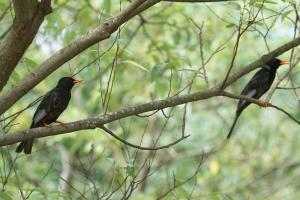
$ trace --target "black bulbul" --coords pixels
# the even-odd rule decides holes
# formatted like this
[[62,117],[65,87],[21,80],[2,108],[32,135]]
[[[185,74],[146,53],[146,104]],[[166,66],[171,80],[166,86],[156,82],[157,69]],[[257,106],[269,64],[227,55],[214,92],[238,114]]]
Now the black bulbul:
[[[252,98],[258,99],[269,90],[275,78],[276,74],[276,72],[279,66],[284,64],[288,64],[288,62],[275,58],[265,64],[260,70],[255,73],[251,80],[250,80],[242,91],[241,94]],[[236,123],[239,117],[243,110],[251,104],[252,103],[244,100],[239,100],[235,116],[234,121],[227,136],[227,139],[229,139],[232,133]],[[262,104],[266,104],[266,106],[268,102],[262,102]]]
[[[71,97],[71,90],[74,84],[83,82],[80,80],[76,80],[70,77],[62,77],[59,81],[55,88],[48,92],[43,99],[36,110],[34,114],[30,128],[35,128],[43,126],[50,126],[48,125],[54,122],[57,122],[63,125],[62,122],[57,121],[58,118],[67,107]],[[34,139],[29,139],[31,140],[22,141],[16,149],[17,154],[23,151],[26,154],[30,154],[32,150]]]

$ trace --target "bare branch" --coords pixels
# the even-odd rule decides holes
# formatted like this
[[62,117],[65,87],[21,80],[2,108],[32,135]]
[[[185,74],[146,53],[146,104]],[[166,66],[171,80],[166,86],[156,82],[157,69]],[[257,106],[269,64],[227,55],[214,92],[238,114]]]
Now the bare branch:
[[150,150],[150,151],[163,149],[168,148],[174,145],[175,145],[181,141],[189,137],[189,135],[184,135],[180,138],[174,142],[171,143],[167,145],[156,147],[145,147],[138,145],[133,144],[128,142],[125,140],[121,138],[115,134],[110,130],[107,128],[103,126],[100,128],[102,129],[106,132],[112,136],[116,139],[125,144],[131,147],[141,150]]
[[[260,101],[256,99],[250,98],[246,96],[241,95],[237,95],[229,93],[224,91],[223,93],[222,91],[222,96],[224,96],[236,99],[240,99],[251,102],[252,103],[254,103],[260,106],[264,106],[266,105],[262,105]],[[295,122],[300,125],[300,121],[298,120],[289,113],[283,109],[270,103],[267,107],[271,107],[276,109],[282,112]]]
[[[36,85],[44,79],[62,65],[86,49],[91,46],[102,40],[109,38],[111,34],[117,30],[121,25],[132,17],[133,17],[132,12],[134,11],[146,1],[144,0],[136,0],[125,9],[120,12],[119,14],[114,17],[109,19],[101,25],[95,28],[90,31],[85,35],[77,39],[67,46],[53,54],[53,55],[41,64],[34,70],[28,74],[20,81],[8,92],[2,96],[3,98],[0,102],[0,115],[4,112],[11,106],[20,98]],[[4,47],[0,46],[0,58],[2,57],[1,52]],[[0,59],[0,66],[4,66],[5,63],[2,63],[2,59]],[[1,73],[7,74],[7,72],[0,71],[0,81],[1,79]],[[10,99],[10,103],[8,103],[7,99]],[[13,46],[15,49],[15,45],[10,45]],[[146,2],[152,2],[151,0]],[[143,9],[147,9],[144,6]]]
[[[240,44],[240,40],[242,36],[252,24],[253,23],[248,23],[246,27],[243,30],[242,28],[243,22],[243,18],[245,10],[245,4],[244,7],[242,11],[241,12],[240,20],[238,28],[238,33],[235,45],[233,51],[233,55],[231,61],[230,66],[226,74],[225,78],[221,87],[223,89],[225,85],[229,75],[234,66],[234,65],[238,51],[239,46]],[[253,19],[254,22],[258,16],[258,15],[263,7],[264,3],[265,0],[263,0],[262,4],[261,5]]]
[[287,90],[291,90],[300,89],[300,86],[296,86],[298,87],[276,87],[276,89]]
[[[201,167],[204,161],[204,156],[202,156],[201,160],[199,162],[195,171],[190,177],[185,180],[181,182],[179,182],[177,183],[175,176],[174,178],[173,185],[169,190],[162,194],[156,199],[158,200],[163,199],[172,191],[179,187],[180,187],[191,180],[194,179],[200,170]],[[203,153],[202,155],[204,155]]]
[[[280,55],[297,46],[300,45],[300,37],[298,37],[283,45],[268,53],[261,57],[257,60],[251,63],[246,66],[241,70],[233,74],[228,78],[226,82],[225,87],[227,87],[237,80],[241,77],[255,69],[260,67],[264,65],[263,64]],[[222,85],[222,83],[219,83],[216,87],[220,88]]]
[[[2,114],[6,111],[17,101],[36,85],[43,80],[57,69],[62,65],[73,58],[80,53],[89,47],[97,43],[110,37],[112,33],[116,31],[121,25],[136,15],[159,2],[161,0],[137,0],[132,3],[125,9],[121,11],[118,15],[109,19],[103,24],[91,30],[85,35],[77,39],[70,44],[64,48],[55,53],[49,58],[37,67],[37,69],[28,74],[20,81],[9,91],[5,94],[0,97],[0,114]],[[196,2],[221,2],[221,0],[199,0]],[[224,2],[229,1],[227,0],[223,0]]]
[[221,91],[216,89],[212,89],[205,92],[201,92],[192,94],[175,97],[167,98],[169,99],[155,101],[137,106],[125,108],[116,112],[108,113],[104,115],[101,115],[98,117],[91,118],[71,123],[67,123],[65,127],[60,125],[54,126],[50,128],[44,127],[36,128],[18,132],[13,134],[8,134],[0,137],[0,146],[4,146],[10,144],[33,138],[44,137],[52,135],[56,135],[85,129],[89,129],[102,128],[103,125],[120,119],[139,114],[159,109],[161,109],[178,105],[203,99],[207,99],[211,97],[219,95]]
[[10,1],[8,6],[5,8],[3,12],[0,16],[0,21],[2,21],[2,19],[6,16],[7,12],[10,8],[12,4],[12,1]]
[[[44,127],[31,129],[17,132],[13,134],[6,135],[0,138],[0,146],[3,146],[16,143],[25,140],[29,139],[49,136],[72,132],[85,129],[94,129],[103,125],[120,119],[139,114],[151,111],[163,109],[169,107],[173,107],[178,105],[196,101],[210,98],[214,96],[221,96],[225,94],[219,89],[222,86],[223,82],[221,82],[216,86],[208,90],[201,92],[179,96],[171,97],[164,100],[153,101],[151,102],[136,106],[122,109],[117,112],[110,113],[96,117],[79,121],[66,124],[66,128],[61,126],[54,126],[50,129]],[[226,86],[230,85],[244,75],[255,69],[259,67],[264,63],[296,46],[300,44],[300,37],[299,37],[281,46],[248,65],[243,69],[229,76],[225,85]],[[259,103],[254,101],[253,99],[254,103]]]

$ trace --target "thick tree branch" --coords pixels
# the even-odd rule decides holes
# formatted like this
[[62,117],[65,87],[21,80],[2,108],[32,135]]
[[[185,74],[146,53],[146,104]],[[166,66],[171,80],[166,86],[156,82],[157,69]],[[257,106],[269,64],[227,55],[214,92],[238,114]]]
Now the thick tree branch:
[[[97,117],[92,118],[65,124],[65,126],[52,126],[52,128],[43,127],[39,128],[29,129],[24,131],[20,131],[16,133],[6,135],[0,138],[0,147],[3,146],[16,143],[26,139],[29,139],[49,136],[63,134],[85,129],[92,129],[99,128],[103,129],[111,135],[120,141],[126,144],[130,144],[130,146],[144,150],[153,150],[150,148],[133,145],[120,138],[111,132],[106,129],[103,125],[120,119],[155,110],[163,109],[165,108],[200,100],[206,99],[210,98],[214,96],[225,96],[230,98],[239,99],[245,100],[258,105],[261,106],[261,101],[241,95],[237,95],[233,94],[220,90],[212,89],[205,92],[200,92],[192,94],[169,98],[165,100],[155,101],[137,106],[125,108],[117,112],[108,113],[108,114]],[[300,122],[290,114],[281,108],[271,104],[268,107],[272,107],[282,112],[294,121],[300,125]],[[180,141],[185,138],[181,138],[170,145],[159,147],[155,148],[166,148]]]
[[[231,98],[244,100],[262,106],[259,100],[247,97],[247,96],[231,94],[222,90],[214,89],[209,89],[211,90],[191,94],[173,97],[163,100],[154,101],[140,105],[132,107],[128,107],[120,110],[116,112],[107,113],[106,115],[73,122],[65,124],[65,126],[55,125],[50,128],[46,127],[35,128],[17,132],[0,137],[0,147],[16,143],[28,139],[44,137],[62,134],[69,133],[80,130],[100,128],[103,129],[111,135],[120,141],[126,144],[130,144],[130,146],[144,150],[152,150],[151,148],[145,147],[140,147],[136,145],[132,145],[119,137],[104,127],[104,124],[119,120],[124,118],[151,111],[158,110],[183,104],[190,102],[207,99],[216,96],[225,96]],[[295,118],[290,114],[286,111],[274,105],[270,104],[269,107],[272,107],[282,112],[294,121],[300,125],[300,121]],[[179,142],[186,138],[184,137],[168,145],[164,146],[155,148],[166,148]]]
[[[6,135],[0,138],[0,146],[8,145],[28,139],[42,137],[67,133],[85,129],[89,129],[102,128],[104,124],[124,118],[151,111],[163,109],[169,107],[173,107],[181,104],[210,98],[214,96],[228,96],[228,94],[220,89],[222,82],[221,82],[215,86],[215,87],[205,91],[187,95],[173,97],[132,107],[125,108],[117,112],[110,113],[96,117],[66,124],[67,128],[60,126],[53,126],[51,129],[42,127],[18,132],[13,134]],[[20,85],[15,87],[8,93],[0,98],[0,109],[1,113],[5,112],[10,106],[14,104],[17,99],[22,96],[24,92],[36,83],[37,84],[40,80],[40,75],[46,76],[50,73],[49,68],[54,70],[58,67],[52,60],[59,63],[61,58],[58,52],[57,54],[43,63],[39,69],[37,69],[38,74],[33,73],[31,77],[24,78]],[[97,29],[89,33],[84,37],[76,41],[80,43],[73,44],[65,48],[65,50],[60,52],[61,54],[65,55],[65,51],[74,51],[78,51],[78,45],[82,42],[89,42],[90,45],[97,37],[109,37],[110,31],[113,31],[118,28],[127,16],[123,12],[131,13],[129,8],[133,9],[136,8],[139,10],[143,10],[146,2],[140,1],[136,1],[127,9],[121,12],[118,16],[123,16],[120,18],[116,17],[109,20]],[[226,87],[251,71],[259,67],[264,63],[299,45],[300,43],[300,37],[299,37],[281,46],[248,65],[241,70],[229,76],[225,85]],[[26,87],[22,89],[22,85],[26,85],[24,80],[28,80],[30,86],[27,85]],[[259,104],[256,99],[251,99],[249,101]],[[20,91],[22,94],[18,95]],[[242,96],[241,99],[246,98]]]
[[51,12],[51,0],[44,0],[40,2],[36,0],[24,0],[20,1],[18,0],[14,0],[13,2],[15,13],[15,18],[12,27],[1,41],[0,46],[0,92],[6,84],[11,74],[15,68],[21,58],[33,40],[40,26],[43,21],[45,16]]
[[65,127],[59,125],[53,126],[50,128],[45,127],[30,129],[27,130],[5,135],[0,138],[0,147],[3,146],[16,143],[27,139],[43,137],[62,134],[76,131],[85,129],[89,129],[102,128],[104,124],[105,124],[128,117],[147,112],[160,109],[177,106],[178,105],[196,101],[209,98],[220,95],[223,92],[220,90],[213,89],[204,92],[200,92],[188,95],[173,97],[163,100],[154,101],[140,105],[132,107],[128,107],[120,110],[116,112],[107,113],[106,115],[100,115],[102,116],[87,119],[65,124]]
[[108,20],[103,24],[95,28],[90,31],[85,35],[79,38],[74,41],[69,45],[55,53],[49,58],[45,61],[36,69],[27,75],[20,81],[8,92],[1,97],[0,102],[0,115],[4,112],[32,88],[44,79],[62,65],[89,47],[96,43],[105,39],[109,38],[111,34],[117,30],[123,23],[130,19],[128,16],[146,1],[144,0],[137,0],[132,3],[125,9],[121,11],[118,15]]
[[[257,60],[251,63],[246,66],[241,70],[231,75],[227,80],[224,86],[227,87],[237,80],[241,77],[247,74],[255,69],[260,67],[264,65],[263,64],[271,60],[272,58],[277,57],[295,47],[299,46],[300,44],[300,37],[298,37],[286,43],[272,51],[265,55],[261,57]],[[222,86],[222,82],[215,87],[219,88]]]
[[36,0],[23,0],[21,1],[17,0],[13,0],[13,5],[15,13],[15,22],[18,24],[22,24],[24,25],[30,22],[31,21],[33,16],[36,11],[38,5],[38,1]]
[[[32,72],[28,74],[20,81],[9,91],[5,94],[0,97],[0,114],[2,114],[10,108],[17,101],[36,85],[43,80],[57,69],[62,65],[73,58],[80,53],[89,47],[97,43],[110,37],[110,35],[118,29],[122,24],[141,12],[154,5],[161,0],[135,0],[130,6],[123,10],[117,15],[107,20],[104,24],[97,27],[90,31],[85,35],[79,38],[66,47],[60,50],[54,54],[40,65],[37,69]],[[196,1],[201,3],[205,2],[220,2],[221,0],[198,0]],[[225,2],[229,0],[222,0]]]

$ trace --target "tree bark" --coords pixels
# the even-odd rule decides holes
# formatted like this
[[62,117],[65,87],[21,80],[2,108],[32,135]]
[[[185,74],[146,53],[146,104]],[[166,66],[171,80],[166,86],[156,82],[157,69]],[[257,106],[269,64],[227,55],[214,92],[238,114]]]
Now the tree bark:
[[33,0],[14,0],[13,3],[15,14],[15,18],[13,23],[10,29],[7,33],[3,39],[0,44],[0,92],[7,83],[8,79],[20,60],[27,49],[32,42],[39,28],[43,21],[45,16],[51,12],[51,0],[44,0],[40,2]]
[[[52,73],[62,65],[73,58],[80,53],[91,46],[97,43],[110,37],[110,35],[114,32],[124,23],[133,17],[161,1],[159,0],[136,0],[131,3],[127,8],[123,10],[117,15],[107,20],[104,24],[97,27],[91,30],[85,35],[77,39],[70,44],[66,47],[62,49],[55,53],[49,58],[40,65],[39,65],[37,69],[32,72],[28,74],[20,81],[9,91],[5,94],[0,97],[0,115],[7,111],[7,110],[31,89]],[[193,2],[203,3],[208,2],[223,2],[236,1],[234,0],[193,0]],[[174,2],[183,2],[180,0],[171,0]]]

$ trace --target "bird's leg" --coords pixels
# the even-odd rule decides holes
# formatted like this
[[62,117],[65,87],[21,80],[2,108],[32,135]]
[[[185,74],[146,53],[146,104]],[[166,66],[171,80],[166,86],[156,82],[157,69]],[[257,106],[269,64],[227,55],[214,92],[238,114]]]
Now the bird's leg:
[[273,105],[268,101],[258,100],[260,106],[263,107],[269,107],[267,106]]
[[60,121],[55,120],[57,121],[54,122],[58,123],[64,127],[67,128],[66,124],[64,122]]
[[52,128],[50,127],[52,126],[44,122],[43,125],[48,128]]

